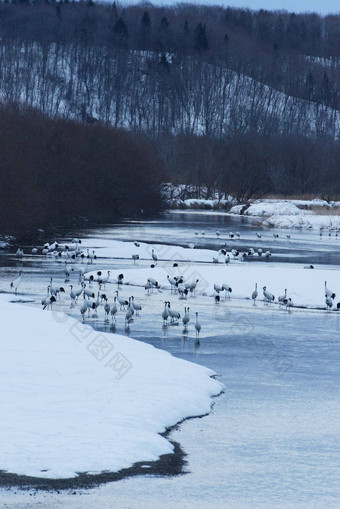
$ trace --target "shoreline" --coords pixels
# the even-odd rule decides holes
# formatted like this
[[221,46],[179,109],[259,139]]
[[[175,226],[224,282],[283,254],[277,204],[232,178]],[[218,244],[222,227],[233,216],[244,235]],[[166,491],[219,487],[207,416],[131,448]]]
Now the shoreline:
[[[15,489],[31,491],[32,490],[48,492],[91,489],[101,485],[126,479],[132,477],[150,475],[162,477],[173,477],[187,474],[183,469],[187,463],[185,459],[187,455],[182,449],[179,443],[175,441],[169,440],[174,448],[172,453],[161,455],[158,460],[152,461],[138,462],[129,467],[116,472],[104,472],[97,474],[78,473],[78,477],[53,479],[54,478],[43,478],[20,475],[6,472],[0,470],[0,490],[8,490]],[[166,438],[172,431],[182,423],[177,423],[160,435]]]

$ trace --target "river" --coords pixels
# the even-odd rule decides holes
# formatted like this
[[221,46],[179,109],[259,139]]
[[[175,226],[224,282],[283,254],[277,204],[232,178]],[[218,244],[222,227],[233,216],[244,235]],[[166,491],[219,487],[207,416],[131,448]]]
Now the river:
[[[127,334],[165,350],[174,355],[209,367],[215,371],[226,388],[225,392],[214,400],[213,411],[202,419],[188,419],[171,432],[171,439],[179,442],[187,457],[183,475],[174,477],[140,476],[104,485],[86,492],[35,495],[35,500],[47,507],[129,507],[215,507],[219,508],[264,507],[339,507],[339,470],[340,416],[339,367],[340,363],[339,336],[340,315],[335,314],[305,312],[279,313],[274,309],[261,306],[244,309],[234,305],[222,308],[208,307],[197,298],[196,307],[200,312],[203,333],[198,345],[192,335],[183,334],[181,327],[163,328],[150,309]],[[240,232],[237,248],[261,246],[278,254],[275,260],[278,264],[293,263],[322,263],[336,269],[340,261],[337,238],[320,237],[318,232],[277,231],[279,238],[274,239],[275,230],[254,228],[249,219],[220,215],[175,213],[153,222],[126,222],[118,225],[65,233],[66,239],[75,235],[83,238],[101,239],[136,240],[186,246],[193,241],[196,247],[216,248],[221,242],[215,232]],[[51,266],[43,257],[28,257],[22,262],[16,260],[12,253],[2,253],[0,259],[0,279],[8,281],[23,262],[31,287],[24,298],[38,302],[42,293],[42,280],[57,274],[60,268]],[[132,265],[130,260],[105,260],[100,266],[121,269]],[[93,325],[99,330],[111,330],[97,320]],[[34,507],[26,498],[19,507]],[[16,499],[7,494],[8,508]],[[255,236],[255,231],[262,235],[261,239]]]

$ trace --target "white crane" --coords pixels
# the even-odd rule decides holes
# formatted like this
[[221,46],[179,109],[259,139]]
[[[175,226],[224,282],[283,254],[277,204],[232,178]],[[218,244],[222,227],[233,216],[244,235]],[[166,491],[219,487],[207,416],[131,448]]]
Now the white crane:
[[109,322],[109,314],[111,310],[111,305],[109,303],[107,298],[105,298],[104,310],[105,314],[105,321]]
[[223,291],[223,289],[221,285],[215,284],[214,283],[214,288],[215,292],[219,293],[218,294],[222,291]]
[[131,297],[131,302],[132,306],[136,313],[136,316],[140,314],[138,313],[142,310],[142,306],[140,304],[135,302],[134,300],[134,296]]
[[52,310],[52,304],[57,301],[56,300],[55,296],[52,295],[51,297],[46,297],[42,303],[43,305],[43,310],[44,310],[49,307],[51,307]]
[[286,305],[288,299],[287,298],[287,289],[284,290],[284,295],[278,297],[278,301],[280,305]]
[[120,309],[124,309],[125,311],[125,307],[129,305],[129,302],[127,300],[120,297],[119,296],[118,291],[114,292],[116,293],[117,300],[120,306]]
[[268,249],[264,254],[264,258],[265,257],[267,262],[268,262],[271,255],[271,253]]
[[333,299],[335,298],[336,294],[332,292],[332,291],[327,288],[327,284],[326,280],[324,284],[325,286],[325,297],[331,297]]
[[57,288],[53,286],[53,278],[50,278],[50,283],[49,287],[51,295],[56,295],[57,293],[58,288],[57,290]]
[[197,280],[195,281],[191,283],[190,282],[189,288],[190,292],[194,294],[195,294],[195,292],[198,282],[199,284],[199,279],[195,279]]
[[71,268],[68,264],[67,259],[65,262],[64,274],[65,272],[65,282],[67,282],[69,280],[71,272],[74,270],[72,266]]
[[110,273],[111,275],[110,271],[107,271],[107,275],[104,277],[100,277],[98,280],[99,285],[100,287],[103,286],[105,287],[106,285],[106,283],[108,283],[110,279]]
[[155,252],[153,248],[152,251],[152,258],[155,263],[156,264],[157,264],[158,258],[157,254]]
[[94,292],[92,290],[88,290],[85,283],[82,283],[83,290],[84,294],[84,296],[87,296],[89,298],[94,298],[95,296]]
[[93,264],[93,260],[97,259],[97,257],[94,250],[93,249],[90,253],[89,249],[87,249],[87,257],[89,261],[89,263]]
[[[74,306],[76,302],[77,297],[76,293],[73,289],[73,285],[70,285],[70,295],[71,303],[71,307],[75,307]],[[82,289],[81,290],[82,292]]]
[[174,323],[175,320],[179,320],[181,315],[180,314],[180,313],[174,310],[172,310],[170,306],[170,302],[168,302],[168,311],[169,315],[171,318],[171,323]]
[[178,286],[178,290],[179,298],[184,299],[186,299],[188,294],[189,290],[186,284],[181,284],[179,285]]
[[151,291],[152,291],[153,285],[149,282],[147,280],[147,282],[144,287],[147,293],[147,295],[150,295]]
[[96,301],[92,303],[93,314],[91,315],[95,318],[99,317],[98,316],[98,309],[100,305],[101,301],[99,294],[99,290],[97,293],[97,297]]
[[50,295],[50,286],[48,286],[47,289],[47,296],[41,300],[41,303],[43,307],[43,311],[44,310],[49,307],[53,308],[52,307],[52,304],[57,301],[54,295]]
[[201,325],[199,321],[198,320],[198,312],[195,313],[196,317],[195,325],[196,333],[196,337],[198,337],[200,333],[201,329]]
[[24,256],[24,252],[22,248],[20,247],[19,246],[16,252],[16,256],[20,258],[22,258]]
[[113,321],[114,319],[115,321],[115,315],[116,315],[118,310],[117,308],[116,301],[116,297],[114,297],[114,301],[112,306],[110,310],[111,317],[112,319],[112,323]]
[[292,307],[294,306],[294,304],[291,298],[288,298],[287,301],[286,305],[286,309],[287,309],[289,313],[291,308]]
[[165,305],[163,311],[162,310],[163,325],[167,325],[167,321],[169,317],[169,313],[168,302],[166,301],[165,300],[164,305]]
[[171,291],[176,290],[177,286],[177,281],[176,279],[171,277],[168,275],[167,274],[167,279],[171,286]]
[[266,286],[264,286],[263,289],[263,294],[265,298],[268,303],[273,302],[274,302],[275,298],[273,294],[268,291],[267,290]]
[[188,326],[188,324],[190,320],[189,312],[190,308],[188,307],[189,308],[185,308],[185,313],[182,319],[183,324],[184,328],[184,330],[187,330]]
[[252,297],[254,307],[256,304],[256,300],[258,296],[257,283],[255,283],[255,288],[253,292],[252,293]]
[[134,313],[133,309],[129,306],[127,309],[125,316],[125,326],[131,322],[132,321],[133,313]]
[[84,322],[85,320],[85,315],[88,309],[88,305],[89,301],[86,299],[85,292],[84,293],[84,300],[80,308],[80,312],[82,316],[83,320]]
[[333,305],[333,301],[332,297],[328,296],[327,295],[325,299],[326,305],[326,309],[331,309]]
[[155,288],[159,290],[159,286],[158,282],[154,279],[152,278],[148,278],[147,281],[147,283],[151,285],[151,291],[152,293],[152,289]]
[[229,297],[230,299],[230,294],[232,293],[232,289],[227,283],[223,283],[222,286],[222,290],[226,291],[225,292],[225,297]]
[[10,288],[14,289],[15,293],[16,294],[17,294],[17,290],[20,284],[21,284],[22,276],[22,272],[20,269],[18,277],[13,281],[11,282],[10,287]]

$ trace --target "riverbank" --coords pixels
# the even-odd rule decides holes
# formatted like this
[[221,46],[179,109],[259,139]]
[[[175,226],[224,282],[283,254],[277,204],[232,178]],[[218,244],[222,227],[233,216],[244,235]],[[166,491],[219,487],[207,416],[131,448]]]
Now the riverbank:
[[328,202],[317,198],[312,200],[296,199],[264,199],[251,201],[241,204],[235,204],[235,200],[231,199],[225,200],[216,200],[192,199],[181,202],[176,202],[170,212],[201,212],[221,214],[227,214],[252,217],[254,226],[261,226],[271,228],[294,229],[306,230],[311,229],[333,231],[340,230],[340,201]]

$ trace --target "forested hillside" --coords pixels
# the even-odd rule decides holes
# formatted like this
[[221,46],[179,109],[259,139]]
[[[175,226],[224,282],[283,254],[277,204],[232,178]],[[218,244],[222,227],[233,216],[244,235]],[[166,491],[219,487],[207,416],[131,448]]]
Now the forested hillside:
[[340,16],[326,16],[191,5],[184,3],[171,7],[158,7],[148,3],[125,7],[117,3],[70,2],[16,0],[0,3],[0,97],[3,103],[19,103],[24,107],[36,108],[53,119],[67,118],[90,126],[101,125],[127,130],[150,137],[167,181],[195,184],[208,192],[233,193],[241,199],[265,193],[317,193],[328,197],[340,193],[339,140],[340,118]]

